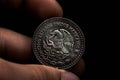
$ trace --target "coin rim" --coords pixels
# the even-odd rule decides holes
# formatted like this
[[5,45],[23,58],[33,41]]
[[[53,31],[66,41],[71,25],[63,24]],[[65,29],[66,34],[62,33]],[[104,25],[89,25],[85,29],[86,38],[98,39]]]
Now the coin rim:
[[[85,50],[85,37],[80,27],[73,21],[69,19],[61,17],[53,17],[45,20],[38,26],[33,35],[33,36],[32,40],[33,38],[32,43],[32,49],[35,56],[40,63],[46,65],[54,67],[56,66],[53,66],[43,61],[39,56],[37,51],[35,50],[37,49],[35,44],[35,40],[36,34],[40,28],[40,26],[44,25],[45,24],[47,23],[45,22],[50,23],[49,21],[52,21],[50,20],[55,21],[57,18],[58,22],[60,18],[61,20],[60,21],[61,23],[63,19],[64,20],[69,22],[68,23],[71,27],[71,24],[76,26],[73,27],[74,26],[72,26],[75,30],[78,34],[79,37],[83,36],[82,37],[81,39],[80,37],[80,44],[81,46],[80,45],[80,49],[81,47],[82,46],[83,46],[82,49],[79,50],[83,50],[79,52],[81,52],[82,53],[76,56],[78,56],[77,59],[76,59],[72,62],[70,62],[70,64],[63,66],[57,68],[64,69],[68,69],[72,67],[76,64],[78,63],[82,56]],[[65,23],[67,22],[62,22],[64,23]],[[79,35],[80,32],[81,35]],[[69,23],[70,21],[70,25]]]

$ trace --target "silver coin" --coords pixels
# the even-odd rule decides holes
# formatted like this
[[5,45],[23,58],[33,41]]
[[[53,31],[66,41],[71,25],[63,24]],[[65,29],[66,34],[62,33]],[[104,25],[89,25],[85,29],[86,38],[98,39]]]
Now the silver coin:
[[82,31],[78,25],[74,22],[68,19],[60,17],[55,17],[48,19],[41,23],[38,27],[34,33],[33,38],[32,44],[33,50],[34,53],[38,61],[42,64],[55,67],[62,69],[67,69],[75,65],[80,59],[84,52],[85,46],[85,39]]

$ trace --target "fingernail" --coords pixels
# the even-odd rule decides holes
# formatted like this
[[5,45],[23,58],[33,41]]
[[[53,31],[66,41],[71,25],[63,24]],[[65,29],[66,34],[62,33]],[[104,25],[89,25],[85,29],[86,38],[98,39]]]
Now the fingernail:
[[61,75],[61,80],[80,80],[76,75],[70,72],[62,72]]

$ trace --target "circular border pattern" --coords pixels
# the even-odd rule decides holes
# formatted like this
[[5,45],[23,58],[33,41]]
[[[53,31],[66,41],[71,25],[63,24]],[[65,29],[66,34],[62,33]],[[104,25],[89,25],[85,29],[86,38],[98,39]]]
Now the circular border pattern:
[[36,42],[36,37],[38,37],[37,34],[38,34],[40,29],[45,27],[42,25],[45,25],[49,23],[56,22],[61,22],[69,24],[71,27],[75,29],[78,34],[80,38],[80,53],[75,60],[68,65],[62,66],[57,68],[64,69],[68,69],[73,66],[79,61],[83,54],[85,50],[85,40],[84,35],[82,31],[78,25],[76,23],[69,19],[61,17],[55,17],[47,19],[44,21],[39,25],[34,33],[32,43],[32,48],[35,56],[40,63],[45,65],[52,66],[43,62],[45,61],[41,61],[40,56],[37,54],[39,54],[37,49],[36,46],[37,45]]

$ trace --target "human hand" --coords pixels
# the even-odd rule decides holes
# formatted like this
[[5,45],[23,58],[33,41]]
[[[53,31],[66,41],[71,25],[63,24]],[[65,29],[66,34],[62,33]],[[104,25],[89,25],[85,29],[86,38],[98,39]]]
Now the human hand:
[[[71,73],[64,70],[58,69],[51,67],[43,65],[31,64],[20,64],[8,61],[7,60],[8,58],[11,59],[16,62],[24,62],[31,61],[32,55],[31,42],[31,38],[28,37],[18,33],[4,28],[0,28],[0,64],[0,80],[78,80],[78,77],[73,74],[74,73],[77,75],[81,75],[83,73],[84,69],[84,62],[82,59],[73,67],[69,70],[73,73]],[[56,0],[24,0],[26,1],[24,5],[28,6],[27,7],[27,10],[31,10],[29,11],[34,13],[33,14],[38,18],[42,18],[45,19],[54,16],[62,16],[62,9],[58,3],[57,4]],[[15,9],[19,9],[20,5],[22,5],[22,0],[0,0],[0,4],[4,6],[10,7]],[[0,27],[4,27],[5,26],[0,26]]]

